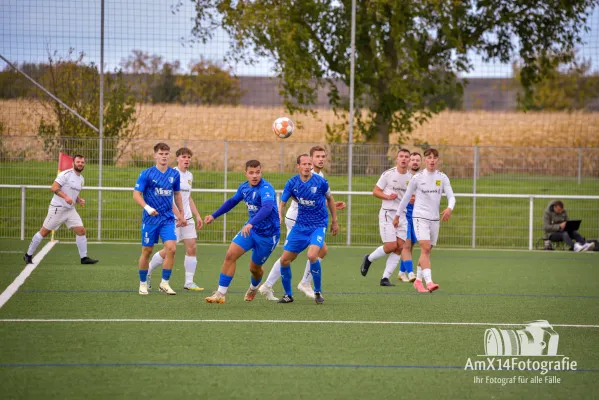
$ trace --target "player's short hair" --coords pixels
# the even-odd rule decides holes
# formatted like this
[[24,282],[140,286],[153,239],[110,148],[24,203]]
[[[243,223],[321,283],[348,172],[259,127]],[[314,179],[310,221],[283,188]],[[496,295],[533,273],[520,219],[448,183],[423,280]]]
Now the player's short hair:
[[245,169],[247,172],[248,168],[254,168],[261,167],[261,165],[260,161],[256,160],[250,160],[246,162]]
[[558,200],[553,203],[554,208],[556,206],[558,206],[563,209],[564,207],[564,205],[562,201]]
[[79,158],[84,159],[86,158],[83,155],[77,154],[73,156],[73,162],[77,159]]
[[433,148],[429,148],[424,151],[424,157],[426,157],[431,154],[435,157],[439,157],[439,153],[437,149]]
[[303,153],[298,156],[296,161],[297,165],[300,165],[301,159],[301,158],[305,156],[306,157],[310,157],[310,155],[306,153]]
[[310,157],[313,156],[314,153],[318,151],[321,151],[326,153],[326,149],[323,147],[319,145],[316,145],[311,148],[309,152]]
[[161,142],[159,143],[157,143],[154,147],[154,153],[156,153],[159,151],[170,151],[170,147],[165,143]]
[[411,156],[418,155],[422,160],[422,155],[418,152],[415,151],[410,154]]
[[409,154],[410,155],[411,155],[410,151],[408,149],[404,148],[400,148],[397,153],[398,156],[400,152],[401,153],[404,152]]
[[193,155],[193,154],[191,150],[188,148],[184,147],[179,149],[176,151],[176,157],[178,157],[182,155],[189,155],[191,158]]

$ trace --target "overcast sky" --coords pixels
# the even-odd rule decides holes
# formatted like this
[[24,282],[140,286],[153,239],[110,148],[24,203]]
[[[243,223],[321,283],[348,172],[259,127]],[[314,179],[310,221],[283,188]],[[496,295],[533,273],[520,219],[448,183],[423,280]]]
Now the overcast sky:
[[[9,60],[19,62],[42,62],[47,60],[48,51],[56,51],[61,55],[67,54],[69,48],[85,52],[87,61],[100,62],[100,0],[0,0],[0,53]],[[135,49],[163,56],[167,61],[179,60],[184,67],[202,56],[214,61],[222,60],[228,46],[228,37],[222,32],[216,32],[215,39],[206,45],[190,43],[194,12],[193,5],[189,0],[185,0],[177,12],[173,12],[173,6],[177,4],[178,0],[105,0],[105,64],[108,70],[112,70]],[[591,60],[595,70],[599,70],[599,11],[595,10],[590,22],[591,32],[583,36],[587,44],[580,51],[581,55]],[[511,77],[510,65],[486,64],[473,56],[474,69],[467,77]],[[236,65],[233,71],[238,75],[273,75],[268,60],[263,60],[258,66]],[[4,62],[0,60],[0,69],[4,69]]]

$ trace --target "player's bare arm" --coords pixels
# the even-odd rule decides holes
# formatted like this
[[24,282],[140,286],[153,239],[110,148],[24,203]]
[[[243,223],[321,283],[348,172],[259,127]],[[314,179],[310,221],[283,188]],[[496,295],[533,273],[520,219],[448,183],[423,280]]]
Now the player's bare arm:
[[181,221],[179,226],[183,227],[187,226],[187,222],[185,218],[184,212],[181,210],[184,210],[181,192],[177,190],[174,194],[174,202],[177,208],[177,213],[175,213],[176,216],[179,221]]
[[385,194],[381,188],[375,185],[374,189],[373,190],[373,196],[382,200],[393,200],[397,198],[399,196],[395,193],[387,194]]
[[196,221],[196,229],[200,229],[203,227],[203,223],[202,218],[198,210],[197,209],[195,204],[192,198],[190,196],[189,200],[190,208],[194,217]]
[[284,222],[284,215],[286,204],[288,202],[280,201],[279,203],[279,207],[278,211],[279,211],[280,224],[282,225]]
[[205,217],[204,222],[206,225],[210,224],[214,221],[214,217],[211,215],[209,215]]
[[345,202],[339,201],[334,201],[334,199],[332,195],[329,197],[333,198],[333,200],[336,210],[342,210],[346,208],[346,206]]
[[52,192],[66,201],[69,205],[73,205],[73,199],[61,190],[61,185],[57,182],[53,182],[51,189]]
[[444,221],[448,221],[450,218],[452,213],[452,209],[451,208],[447,208],[442,212],[442,216],[441,220]]
[[79,197],[77,197],[76,202],[76,203],[82,207],[86,206],[85,205],[85,200]]
[[135,190],[133,192],[133,198],[142,208],[146,210],[150,216],[154,216],[158,215],[158,212],[152,207],[147,204],[143,198],[142,192]]
[[331,229],[333,236],[336,236],[339,230],[339,226],[337,220],[336,209],[334,199],[331,195],[327,199],[327,205],[332,218]]

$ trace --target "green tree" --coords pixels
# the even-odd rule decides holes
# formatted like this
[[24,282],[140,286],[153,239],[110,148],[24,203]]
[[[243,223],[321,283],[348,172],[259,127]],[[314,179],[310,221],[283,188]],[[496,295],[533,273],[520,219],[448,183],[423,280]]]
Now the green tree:
[[[523,111],[534,110],[569,111],[586,109],[588,105],[599,97],[599,74],[591,72],[591,64],[590,60],[573,57],[572,61],[566,65],[561,65],[558,58],[551,63],[552,66],[543,77],[532,85],[529,90],[518,94],[518,108]],[[521,87],[521,67],[515,62],[513,66],[514,75],[517,86]]]
[[239,79],[232,75],[230,70],[223,69],[217,64],[205,59],[201,60],[190,65],[190,70],[191,74],[182,76],[177,79],[178,84],[182,90],[179,100],[181,103],[188,104],[220,105],[225,104],[238,105],[243,93],[240,87]]
[[[517,58],[522,61],[521,80],[525,91],[549,70],[547,60],[550,54],[563,54],[565,60],[580,40],[580,33],[587,29],[587,18],[597,5],[596,0],[543,0],[532,2],[525,0],[482,0],[460,1],[420,0],[373,0],[357,1],[356,22],[356,71],[355,86],[357,131],[368,142],[388,143],[390,133],[400,133],[400,141],[406,139],[416,124],[420,124],[446,107],[446,101],[440,94],[463,89],[463,82],[457,79],[457,75],[472,70],[471,54],[477,53],[486,61],[510,62]],[[193,34],[205,43],[221,26],[232,39],[228,59],[251,62],[257,57],[267,57],[273,61],[276,74],[280,77],[282,94],[289,113],[310,111],[316,100],[318,88],[330,87],[329,101],[342,117],[347,111],[349,102],[341,97],[335,86],[335,80],[339,79],[349,86],[351,0],[256,0],[251,2],[224,0],[192,0],[197,10]],[[339,125],[328,128],[334,133],[347,126],[347,115]]]
[[[99,72],[94,63],[87,65],[83,62],[84,54],[74,55],[71,49],[65,58],[57,57],[56,53],[49,56],[46,71],[39,80],[41,84],[62,101],[95,126],[99,120]],[[45,150],[50,152],[65,151],[71,153],[79,152],[88,156],[90,160],[97,159],[97,133],[72,113],[57,102],[43,94],[38,97],[45,111],[38,127],[38,135],[43,139]],[[119,156],[118,147],[121,141],[130,141],[138,132],[136,124],[137,116],[134,99],[129,93],[129,89],[120,70],[112,74],[105,74],[104,83],[104,99],[103,134],[107,139],[104,146],[104,160],[108,162],[115,161]]]

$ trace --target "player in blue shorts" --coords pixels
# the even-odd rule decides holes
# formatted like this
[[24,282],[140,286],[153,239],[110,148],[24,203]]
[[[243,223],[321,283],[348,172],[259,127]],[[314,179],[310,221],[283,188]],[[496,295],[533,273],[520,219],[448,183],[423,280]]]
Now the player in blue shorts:
[[280,259],[282,284],[286,294],[277,302],[282,303],[293,303],[291,262],[295,260],[299,253],[308,248],[308,254],[314,285],[315,302],[321,305],[324,301],[322,294],[322,280],[321,267],[319,259],[319,253],[325,242],[325,238],[328,225],[328,208],[332,217],[331,232],[336,235],[339,228],[337,220],[335,203],[331,194],[327,180],[312,172],[312,158],[307,154],[303,154],[297,157],[297,167],[299,174],[293,177],[287,182],[281,198],[280,208],[281,212],[280,217],[283,221],[283,211],[288,200],[293,197],[298,205],[298,215],[295,224],[289,233],[284,245],[284,251]]
[[[180,173],[167,165],[171,147],[164,143],[159,143],[154,146],[154,157],[156,161],[156,165],[141,172],[134,189],[133,198],[143,209],[141,233],[142,233],[142,252],[139,262],[139,272],[140,280],[139,295],[148,295],[147,278],[150,258],[155,244],[162,239],[166,253],[162,273],[162,280],[159,286],[159,290],[169,295],[177,294],[169,285],[169,281],[174,263],[176,248],[176,238],[175,212],[180,214],[176,216],[181,226],[185,226],[186,222],[183,213],[178,210],[183,210],[182,197],[180,191]],[[173,205],[173,199],[177,207],[176,212]]]
[[225,201],[222,206],[211,215],[205,217],[205,224],[209,224],[222,215],[233,209],[239,202],[244,201],[248,210],[249,220],[237,234],[228,249],[221,271],[218,290],[211,296],[206,298],[206,302],[221,304],[225,303],[225,297],[236,270],[236,261],[249,250],[253,250],[250,262],[251,283],[244,297],[244,301],[253,301],[263,276],[264,271],[262,266],[277,246],[280,236],[280,223],[275,191],[272,185],[262,178],[261,165],[257,159],[246,162],[245,171],[247,182],[241,184],[233,197]]
[[[418,241],[415,233],[412,216],[413,207],[414,207],[415,196],[413,196],[406,208],[406,217],[408,222],[407,233],[405,244],[402,249],[400,268],[398,279],[404,282],[413,282],[416,280],[416,276],[413,271],[412,251],[414,246]],[[416,152],[411,152],[410,157],[409,166],[410,172],[414,175],[419,171],[422,160],[420,153]]]

